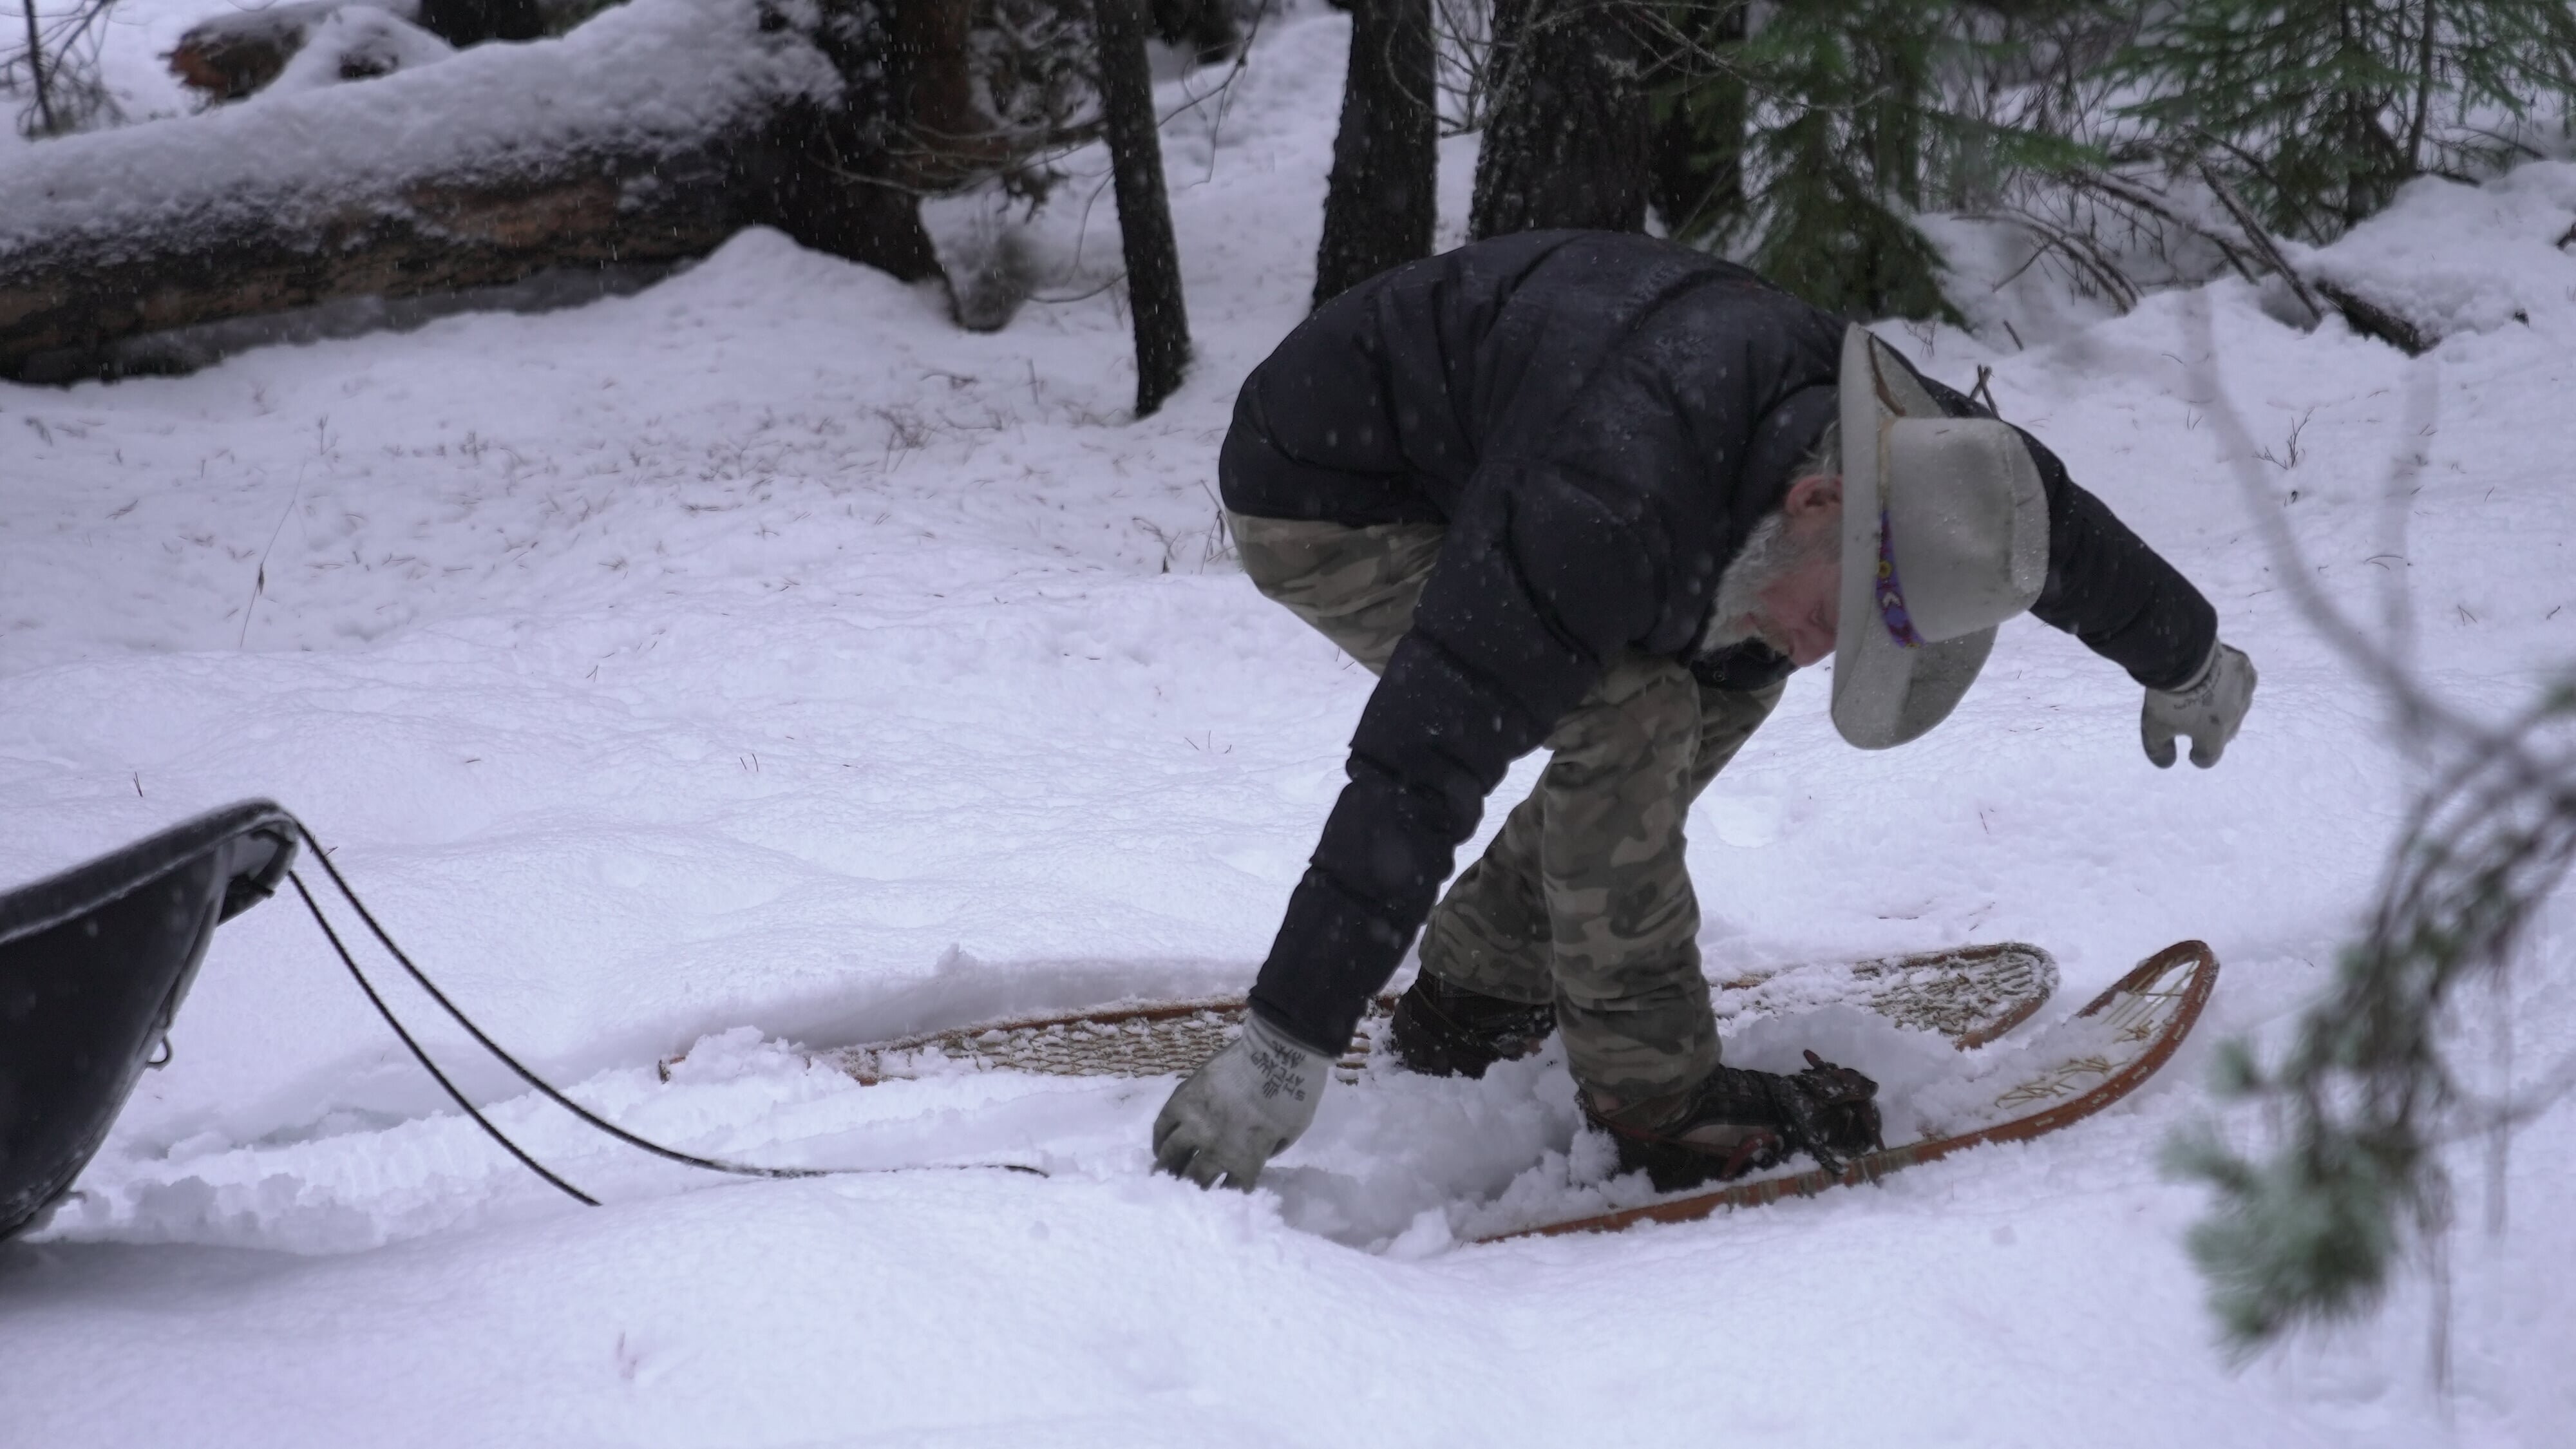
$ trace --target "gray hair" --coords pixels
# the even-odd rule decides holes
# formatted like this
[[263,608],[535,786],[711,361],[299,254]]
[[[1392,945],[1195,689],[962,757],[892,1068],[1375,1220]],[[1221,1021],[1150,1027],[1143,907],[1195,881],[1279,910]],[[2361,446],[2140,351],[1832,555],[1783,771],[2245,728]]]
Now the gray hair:
[[1826,425],[1816,441],[1792,469],[1789,476],[1792,481],[1811,476],[1840,476],[1842,469],[1842,453],[1839,434],[1839,420],[1830,420]]
[[[1710,612],[1694,652],[1702,655],[1756,638],[1747,620],[1766,588],[1805,563],[1814,550],[1789,533],[1782,512],[1776,508],[1760,518],[1721,573]],[[1841,456],[1838,422],[1828,422],[1818,439],[1790,472],[1790,481],[1813,476],[1840,476]]]

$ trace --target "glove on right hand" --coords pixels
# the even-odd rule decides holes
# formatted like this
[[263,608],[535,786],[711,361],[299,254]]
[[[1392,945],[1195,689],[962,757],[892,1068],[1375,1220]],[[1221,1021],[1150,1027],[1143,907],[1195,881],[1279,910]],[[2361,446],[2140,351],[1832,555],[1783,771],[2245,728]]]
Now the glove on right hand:
[[2142,742],[2149,760],[2160,769],[2174,764],[2177,733],[2192,738],[2191,760],[2196,767],[2207,768],[2218,762],[2227,744],[2237,735],[2258,679],[2247,655],[2223,643],[2214,643],[2209,659],[2191,681],[2173,691],[2147,690],[2142,708],[2141,723]]
[[1152,1139],[1157,1169],[1207,1187],[1223,1185],[1249,1190],[1268,1160],[1296,1140],[1311,1123],[1334,1061],[1292,1040],[1249,1011],[1240,1035],[1177,1087],[1157,1118]]

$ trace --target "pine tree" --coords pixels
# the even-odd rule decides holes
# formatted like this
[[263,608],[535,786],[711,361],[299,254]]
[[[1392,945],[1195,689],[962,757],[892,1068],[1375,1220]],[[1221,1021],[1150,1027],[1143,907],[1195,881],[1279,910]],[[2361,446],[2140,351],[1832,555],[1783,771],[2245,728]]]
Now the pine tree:
[[1981,207],[2017,171],[2068,166],[2091,155],[2049,126],[1999,122],[1985,114],[1997,76],[2028,74],[2045,59],[2034,39],[2102,9],[2106,0],[2015,0],[2009,5],[1963,6],[1940,0],[1809,0],[1770,8],[1748,25],[1746,7],[1723,0],[1679,0],[1665,12],[1658,108],[1668,129],[1659,140],[1659,206],[1675,236],[1746,255],[1758,270],[1817,305],[1853,316],[1956,316],[1941,293],[1942,257],[1912,220],[1922,209]]
[[1934,0],[1810,0],[1774,11],[1745,38],[1720,48],[1716,63],[1740,77],[1754,102],[1745,153],[1749,175],[1742,221],[1754,237],[1750,261],[1763,274],[1819,307],[1857,317],[1954,315],[1939,290],[1940,255],[1911,219],[1922,202],[1933,142],[1967,122],[1943,108],[1935,71],[1950,39],[1949,7]]
[[2439,1154],[2446,1142],[2508,1132],[2554,1103],[2547,1091],[2530,1101],[2479,1100],[2456,1067],[2455,1005],[2470,986],[2507,974],[2528,927],[2576,864],[2576,770],[2567,747],[2576,734],[2576,677],[2561,678],[2521,719],[2504,729],[2454,713],[2381,655],[2378,670],[2393,686],[2414,747],[2436,762],[2435,783],[2417,797],[2363,936],[2342,953],[2331,988],[2303,1014],[2284,1059],[2267,1069],[2244,1043],[2230,1043],[2220,1060],[2223,1094],[2269,1107],[2271,1151],[2247,1157],[2207,1132],[2178,1143],[2174,1165],[2216,1188],[2216,1212],[2188,1238],[2230,1342],[2247,1352],[2302,1324],[2351,1319],[2378,1302],[2405,1247],[2436,1239],[2448,1225],[2448,1185]]
[[2147,93],[2124,113],[2147,124],[2168,154],[2241,193],[2266,224],[2287,235],[2325,242],[2385,206],[2402,183],[2424,173],[2458,173],[2496,154],[2497,141],[2474,125],[2481,111],[2523,117],[2540,98],[2576,99],[2576,10],[2555,0],[2183,0],[2122,57],[2120,73]]
[[[2241,1150],[2209,1125],[2176,1141],[2170,1165],[2215,1188],[2215,1211],[2187,1239],[2232,1347],[2247,1355],[2298,1327],[2360,1317],[2377,1303],[2410,1247],[2432,1260],[2451,1219],[2444,1151],[2485,1137],[2498,1173],[2510,1134],[2576,1091],[2576,1059],[2555,1042],[2555,1064],[2520,1089],[2507,1080],[2481,1092],[2476,1069],[2462,1070],[2465,997],[2480,984],[2503,991],[2537,924],[2576,866],[2576,666],[2545,670],[2535,699],[2501,719],[2438,694],[2409,662],[2389,623],[2357,617],[2326,596],[2276,508],[2256,516],[2294,607],[2386,705],[2398,749],[2419,779],[2374,899],[2327,988],[2305,1009],[2273,1063],[2242,1039],[2223,1045],[2217,1061],[2220,1096],[2262,1108],[2251,1152]],[[2188,312],[2187,350],[2205,359],[2198,373],[2211,420],[2253,498],[2262,494],[2252,437],[2217,373],[2207,309]],[[2389,496],[2407,498],[2423,457],[2408,450],[2391,467]],[[2410,411],[2431,419],[2437,395],[2426,373]]]

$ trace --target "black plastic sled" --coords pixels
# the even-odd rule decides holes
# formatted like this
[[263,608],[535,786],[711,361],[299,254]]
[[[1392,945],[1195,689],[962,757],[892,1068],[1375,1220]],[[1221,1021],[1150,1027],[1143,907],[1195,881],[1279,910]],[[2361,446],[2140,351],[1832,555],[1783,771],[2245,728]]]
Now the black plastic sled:
[[269,896],[289,868],[300,829],[290,815],[273,802],[255,799],[201,816],[99,859],[0,895],[0,1241],[25,1228],[68,1189],[99,1146],[165,1036],[219,924]]

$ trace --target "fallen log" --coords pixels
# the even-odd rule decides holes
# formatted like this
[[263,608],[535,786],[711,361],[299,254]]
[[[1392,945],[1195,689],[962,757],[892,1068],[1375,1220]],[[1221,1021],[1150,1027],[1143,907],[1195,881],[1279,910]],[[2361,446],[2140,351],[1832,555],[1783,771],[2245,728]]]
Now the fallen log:
[[547,270],[676,260],[705,254],[747,224],[777,225],[802,243],[915,280],[938,272],[911,194],[869,177],[895,174],[876,155],[885,116],[877,14],[849,0],[819,9],[753,0],[632,0],[555,41],[482,47],[368,83],[260,96],[212,112],[26,147],[0,175],[0,377],[51,379],[112,371],[115,344],[144,334],[359,296],[395,298],[517,281]]
[[2318,294],[2342,314],[2355,333],[2386,342],[2411,357],[2422,355],[2440,340],[2390,308],[2382,306],[2347,287],[2331,281],[2316,278],[2311,284]]

